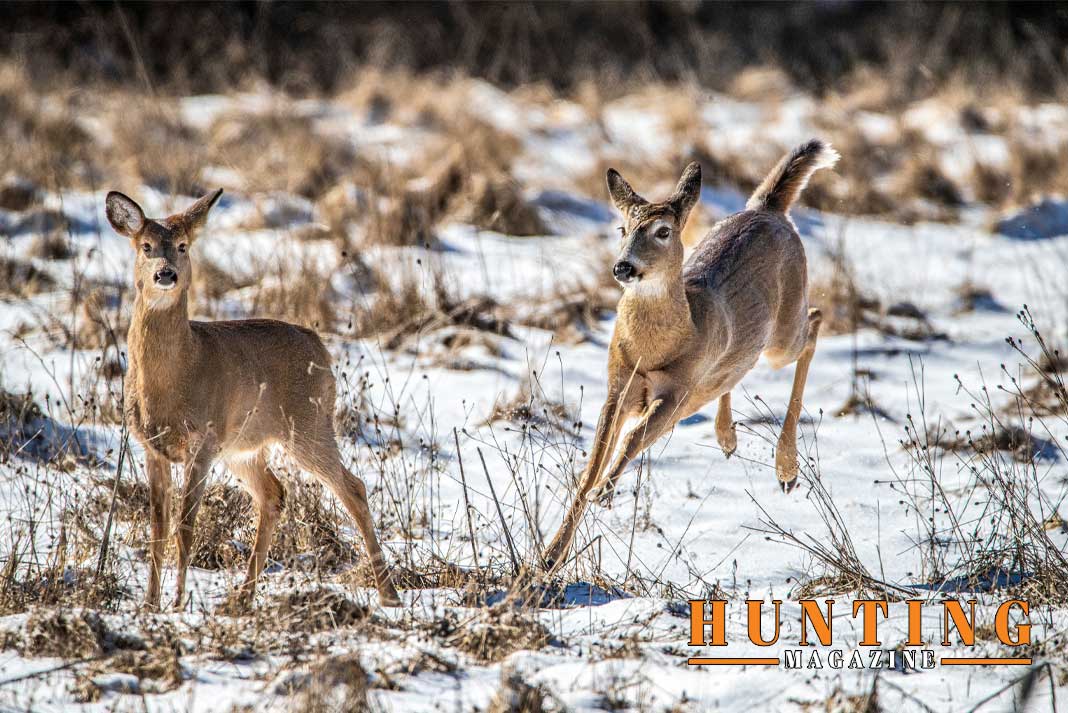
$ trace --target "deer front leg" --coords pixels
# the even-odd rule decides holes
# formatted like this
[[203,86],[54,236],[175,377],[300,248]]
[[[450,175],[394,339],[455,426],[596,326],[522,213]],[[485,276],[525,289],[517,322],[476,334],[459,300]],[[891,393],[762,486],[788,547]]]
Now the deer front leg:
[[627,415],[627,409],[636,399],[629,388],[622,399],[618,392],[610,392],[599,416],[589,460],[578,482],[578,488],[561,526],[543,555],[543,560],[547,573],[551,573],[563,560],[570,548],[578,525],[588,505],[589,496],[598,480],[607,460],[615,450]]
[[717,440],[724,454],[728,458],[734,453],[737,447],[737,440],[736,429],[733,419],[730,390],[720,397],[715,423],[715,431]]
[[808,370],[814,353],[822,316],[819,309],[810,309],[808,316],[808,331],[805,344],[796,363],[791,395],[781,434],[778,440],[776,451],[776,472],[783,492],[791,492],[796,485],[799,468],[797,454],[796,435]]
[[172,482],[169,462],[148,450],[146,457],[146,471],[149,487],[149,501],[151,528],[151,539],[149,543],[150,566],[149,579],[145,601],[146,607],[152,610],[159,610],[161,591],[161,576],[165,555],[166,544],[169,533],[169,520],[171,504],[171,494]]
[[202,501],[207,479],[216,451],[213,441],[202,441],[190,454],[184,466],[184,482],[180,515],[176,538],[178,554],[177,588],[174,609],[181,609],[184,601],[187,569],[189,565],[195,521]]
[[616,460],[606,474],[600,487],[599,503],[606,508],[611,508],[617,483],[628,463],[638,456],[664,434],[673,428],[678,419],[678,401],[672,394],[664,394],[653,400],[645,410],[636,426],[624,436],[623,447]]

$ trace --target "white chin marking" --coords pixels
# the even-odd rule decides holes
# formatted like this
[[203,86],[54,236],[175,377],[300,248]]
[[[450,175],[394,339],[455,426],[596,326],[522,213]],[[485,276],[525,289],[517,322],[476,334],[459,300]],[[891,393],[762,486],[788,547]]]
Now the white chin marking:
[[664,286],[661,280],[653,278],[645,278],[630,283],[624,286],[624,288],[633,292],[638,296],[647,297],[656,297],[662,295],[664,291]]
[[148,305],[150,309],[155,310],[167,308],[171,306],[175,301],[175,297],[176,293],[173,286],[164,289],[158,286],[149,294]]

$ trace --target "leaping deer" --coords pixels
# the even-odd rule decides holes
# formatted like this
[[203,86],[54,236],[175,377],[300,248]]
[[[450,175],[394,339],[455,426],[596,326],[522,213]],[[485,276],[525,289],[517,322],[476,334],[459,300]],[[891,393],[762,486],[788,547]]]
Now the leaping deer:
[[[718,397],[715,433],[727,457],[737,448],[729,392],[764,354],[775,370],[796,361],[792,392],[776,450],[776,472],[783,491],[793,490],[798,472],[796,433],[804,388],[821,321],[820,310],[808,308],[806,256],[799,235],[786,213],[816,170],[835,164],[839,155],[823,141],[811,140],[788,153],[750,196],[745,210],[718,222],[684,263],[683,229],[701,190],[701,168],[696,162],[688,165],[669,200],[657,203],[646,201],[612,168],[606,174],[611,199],[624,218],[622,249],[612,272],[624,289],[609,351],[607,399],[600,414],[588,462],[562,526],[544,554],[544,565],[551,571],[561,565],[572,544],[576,528],[592,496],[598,494],[602,503],[610,506],[617,481],[626,465],[681,421]],[[637,424],[623,437],[621,452],[605,473],[607,462],[616,450],[625,421],[637,416]]]
[[336,386],[328,352],[315,331],[279,321],[261,319],[209,322],[189,321],[187,308],[192,272],[190,248],[222,191],[203,197],[183,212],[160,220],[148,219],[136,202],[116,191],[106,196],[106,214],[115,231],[129,238],[137,254],[134,271],[136,298],[128,334],[129,366],[124,388],[125,416],[129,429],[144,447],[149,488],[151,529],[150,572],[145,604],[159,608],[161,573],[169,524],[172,463],[184,464],[185,476],[177,535],[178,566],[176,608],[183,603],[195,521],[213,461],[223,459],[255,501],[258,512],[255,540],[244,583],[237,593],[238,604],[250,601],[283,507],[285,489],[267,463],[267,448],[279,443],[302,469],[309,471],[333,491],[356,522],[370,554],[380,600],[389,606],[400,603],[375,533],[363,482],[345,468],[338,452],[333,424]]

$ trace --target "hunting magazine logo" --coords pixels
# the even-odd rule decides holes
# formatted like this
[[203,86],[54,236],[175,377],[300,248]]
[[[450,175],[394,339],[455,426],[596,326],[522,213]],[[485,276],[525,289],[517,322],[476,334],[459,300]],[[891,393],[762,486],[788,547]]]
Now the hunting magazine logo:
[[[799,601],[799,635],[795,641],[785,641],[781,629],[783,600],[746,600],[744,612],[747,641],[758,647],[776,647],[777,655],[736,657],[724,656],[691,656],[686,663],[695,666],[779,665],[789,669],[929,669],[937,666],[968,666],[1031,665],[1031,657],[998,656],[958,656],[958,646],[975,647],[977,628],[991,626],[996,640],[1007,647],[1023,647],[1031,643],[1030,605],[1026,600],[1013,599],[1000,602],[991,621],[978,621],[976,613],[977,600],[948,600],[932,603],[921,600],[894,602],[886,600],[856,600],[844,603],[833,599]],[[731,643],[727,637],[728,602],[724,600],[690,600],[689,646],[727,647]],[[884,623],[890,617],[891,607],[905,607],[907,635],[899,647],[889,648]],[[852,648],[841,644],[835,635],[835,621],[850,616],[858,626],[861,636]],[[932,610],[941,610],[940,627],[924,626],[924,616]]]

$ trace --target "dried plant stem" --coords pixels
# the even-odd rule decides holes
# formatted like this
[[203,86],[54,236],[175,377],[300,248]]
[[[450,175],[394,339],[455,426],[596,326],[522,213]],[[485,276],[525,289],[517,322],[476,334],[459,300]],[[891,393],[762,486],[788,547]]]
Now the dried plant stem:
[[477,451],[481,461],[487,482],[496,507],[504,534],[508,545],[510,558],[513,566],[513,574],[518,575],[520,571],[520,566],[514,543],[511,536],[510,531],[505,520],[501,506],[493,485],[484,456],[480,448]]
[[124,420],[122,428],[119,453],[116,467],[116,471],[107,519],[101,541],[95,578],[98,582],[104,571],[108,553],[121,478],[125,459],[128,451],[128,432]]
[[472,552],[476,570],[481,571],[478,550],[472,518],[465,473],[459,441],[457,428],[453,428],[454,438],[462,485],[466,520],[468,525],[469,535],[471,542]]

